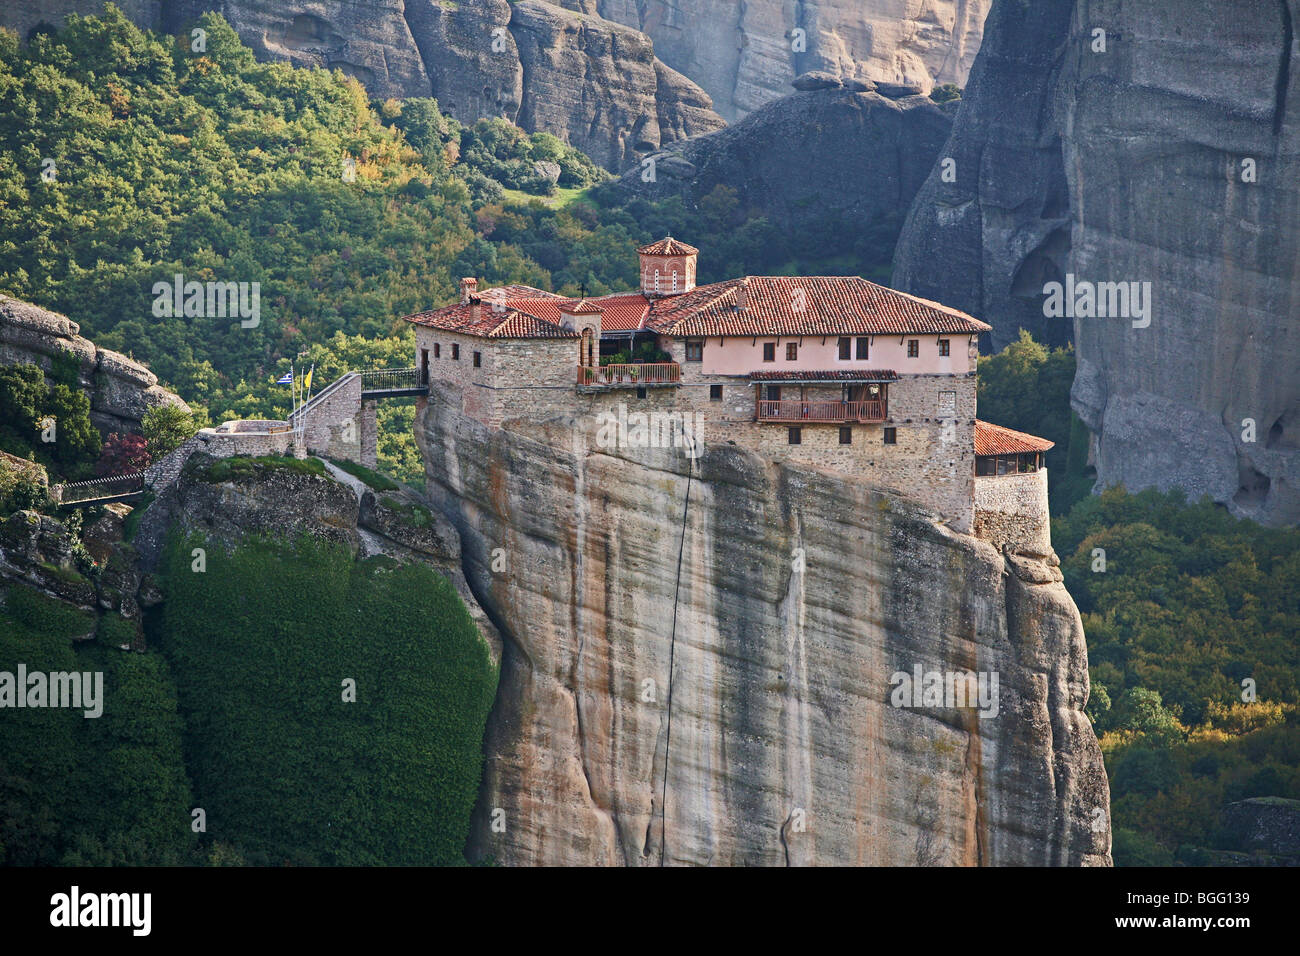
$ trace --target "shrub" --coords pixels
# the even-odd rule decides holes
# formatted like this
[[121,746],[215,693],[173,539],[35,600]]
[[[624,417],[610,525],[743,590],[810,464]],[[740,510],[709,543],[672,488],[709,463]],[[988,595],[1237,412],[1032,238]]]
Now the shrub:
[[[171,536],[167,548],[162,638],[177,679],[197,800],[208,812],[209,827],[249,862],[343,865],[460,864],[481,771],[483,730],[495,690],[496,672],[482,639],[451,584],[425,566],[354,562],[347,549],[302,538],[293,544],[250,538],[230,553],[202,539]],[[208,547],[206,573],[190,573],[190,548]],[[345,679],[355,680],[356,702],[342,700]]]

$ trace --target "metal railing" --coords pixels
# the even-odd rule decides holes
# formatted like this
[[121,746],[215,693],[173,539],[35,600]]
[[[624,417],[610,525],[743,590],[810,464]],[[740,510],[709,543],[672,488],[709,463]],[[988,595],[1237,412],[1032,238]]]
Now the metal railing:
[[883,400],[845,401],[759,400],[758,421],[763,422],[882,422],[886,419],[886,404]]
[[145,490],[145,472],[136,472],[131,474],[84,480],[55,486],[51,489],[56,500],[63,504],[121,496]]
[[599,367],[578,366],[577,384],[583,386],[620,386],[629,387],[647,385],[675,384],[681,381],[681,369],[679,363],[622,364],[611,364]]
[[422,379],[419,368],[413,367],[400,369],[370,370],[360,372],[363,391],[383,391],[407,389],[417,389],[428,383]]

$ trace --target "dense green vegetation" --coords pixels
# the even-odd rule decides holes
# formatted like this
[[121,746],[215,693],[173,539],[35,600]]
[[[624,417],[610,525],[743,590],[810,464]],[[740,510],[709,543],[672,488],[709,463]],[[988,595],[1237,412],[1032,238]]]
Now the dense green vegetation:
[[1088,642],[1092,693],[1089,712],[1101,737],[1112,787],[1117,862],[1205,862],[1204,849],[1231,849],[1234,845],[1219,823],[1223,805],[1248,797],[1300,797],[1300,646],[1300,532],[1267,528],[1235,519],[1208,501],[1189,505],[1182,493],[1129,495],[1119,488],[1077,503],[1069,515],[1053,522],[1053,539],[1069,589],[1081,609]]
[[1089,439],[1087,430],[1071,410],[1068,400],[1076,365],[1073,348],[1051,350],[1034,341],[1027,331],[1021,330],[1018,340],[994,355],[981,356],[978,362],[977,404],[979,417],[985,421],[1026,432],[1056,442],[1046,456],[1052,514],[1064,514],[1076,502],[1088,495],[1094,483],[1095,473],[1086,465]]
[[[746,273],[855,273],[884,280],[900,224],[894,219],[779,229],[721,185],[695,207],[626,197],[588,159],[543,134],[529,136],[498,120],[462,127],[427,99],[374,103],[343,74],[258,63],[219,17],[206,14],[207,50],[141,32],[113,9],[22,45],[0,31],[0,290],[69,314],[95,342],[144,360],[207,419],[285,417],[290,391],[273,383],[292,363],[325,384],[349,369],[409,367],[414,341],[399,316],[453,300],[460,275],[592,295],[636,287],[635,244],[670,233],[702,247],[700,282]],[[121,654],[130,625],[107,617],[95,644],[71,645],[94,625],[88,617],[13,585],[0,616],[0,669],[104,669],[110,705],[99,721],[60,711],[7,712],[0,731],[0,860],[7,862],[458,862],[479,769],[479,742],[495,678],[454,591],[432,572],[376,560],[356,566],[328,546],[250,542],[231,555],[209,546],[204,574],[190,572],[187,544],[174,540],[168,561],[168,599],[154,635],[167,653]],[[1074,353],[1048,350],[1026,336],[979,364],[979,417],[1048,438],[1054,543],[1085,621],[1094,686],[1090,708],[1111,773],[1116,862],[1206,862],[1233,842],[1219,822],[1223,805],[1250,796],[1300,797],[1300,656],[1293,642],[1300,623],[1300,535],[1233,520],[1213,504],[1114,489],[1092,498],[1085,430],[1068,408]],[[45,375],[21,366],[0,370],[0,449],[42,462],[56,478],[89,477],[100,449],[69,358]],[[156,317],[153,286],[180,273],[191,279],[260,283],[261,320],[252,328],[226,317]],[[385,473],[409,482],[422,474],[411,431],[414,400],[379,405],[379,456]],[[0,468],[0,505],[7,511],[39,503],[32,483]],[[164,414],[148,422],[146,442],[159,453],[195,426]],[[35,424],[50,415],[59,423],[56,443],[41,442]],[[208,835],[191,834],[189,809],[208,811]],[[357,703],[341,702],[342,679],[357,680]],[[232,459],[224,475],[248,474],[257,464]],[[386,497],[417,524],[429,513]],[[390,479],[348,468],[378,490]]]
[[1072,350],[1046,350],[1023,332],[1018,342],[979,361],[979,417],[1057,441],[1048,456],[1053,512],[1052,538],[1069,591],[1081,610],[1088,645],[1092,691],[1088,712],[1100,737],[1112,787],[1115,862],[1121,865],[1180,862],[1199,865],[1220,859],[1212,851],[1234,848],[1235,835],[1224,831],[1220,813],[1226,804],[1249,797],[1300,797],[1300,610],[1300,531],[1268,528],[1236,519],[1208,500],[1190,504],[1182,494],[1147,491],[1132,496],[1119,487],[1091,496],[1092,476],[1085,467],[1087,434],[1068,407],[1075,360]]
[[[460,864],[481,769],[483,728],[495,692],[496,674],[485,645],[450,583],[426,567],[376,560],[356,563],[345,549],[304,538],[291,546],[250,538],[230,554],[212,542],[172,537],[166,559],[165,602],[160,637],[174,673],[186,725],[185,746],[197,804],[207,810],[208,832],[250,862],[317,864]],[[194,573],[191,555],[194,547],[206,548],[206,571]],[[347,681],[355,681],[355,702],[347,701]]]
[[[95,630],[93,617],[17,584],[10,584],[0,614],[0,671],[15,672],[20,661],[31,672],[103,672],[103,715],[89,719],[75,709],[6,709],[0,722],[0,863],[12,865],[114,865],[177,864],[190,861],[194,843],[190,828],[191,796],[181,752],[181,733],[175,693],[165,660],[158,654],[127,654],[101,641],[74,646],[70,640]],[[121,637],[120,619],[106,618],[105,638]]]
[[0,366],[0,450],[40,463],[55,479],[74,480],[91,477],[102,446],[100,435],[90,421],[90,401],[78,383],[78,362],[69,352],[55,358],[48,376],[34,364]]
[[[583,286],[593,295],[636,285],[635,245],[671,232],[702,246],[701,282],[743,273],[839,272],[886,278],[900,222],[824,222],[802,229],[778,229],[721,185],[697,205],[626,198],[588,158],[546,134],[527,135],[500,119],[464,126],[443,115],[431,98],[371,103],[360,85],[339,73],[258,63],[220,16],[205,14],[206,49],[194,52],[191,41],[143,33],[111,6],[102,17],[72,19],[58,33],[40,33],[27,44],[0,32],[0,291],[70,314],[89,338],[141,360],[212,422],[237,417],[282,418],[289,412],[290,389],[272,384],[290,365],[316,365],[318,383],[354,368],[408,367],[413,362],[413,339],[400,316],[452,301],[462,274],[493,283],[519,282],[574,294]],[[260,317],[255,328],[222,316],[155,316],[154,283],[188,280],[260,283]],[[380,458],[385,471],[406,482],[421,478],[411,432],[413,402],[384,401],[380,408]]]

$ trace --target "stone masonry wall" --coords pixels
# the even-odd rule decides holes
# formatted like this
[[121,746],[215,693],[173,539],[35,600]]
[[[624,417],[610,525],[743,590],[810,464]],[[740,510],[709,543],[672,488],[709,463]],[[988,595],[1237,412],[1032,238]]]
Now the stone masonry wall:
[[[733,444],[757,451],[772,460],[798,462],[865,478],[871,483],[907,494],[942,514],[956,531],[969,532],[973,522],[975,375],[905,375],[889,386],[888,420],[882,424],[850,424],[852,441],[841,445],[839,423],[801,425],[801,444],[789,444],[789,425],[755,422],[755,388],[745,378],[704,374],[699,363],[686,363],[684,341],[667,341],[667,350],[682,367],[682,384],[674,388],[648,387],[642,399],[633,387],[581,393],[576,389],[577,340],[494,340],[420,327],[417,331],[417,349],[429,349],[430,386],[452,392],[464,413],[493,429],[517,418],[537,422],[563,415],[614,416],[644,413],[679,413],[701,423],[700,436],[705,444]],[[809,400],[836,401],[841,395],[839,386],[807,386]],[[884,427],[896,429],[896,444],[884,445]],[[710,385],[722,385],[722,399],[712,399]],[[481,353],[481,367],[474,368],[473,353]],[[451,358],[453,343],[460,346],[458,359]]]
[[333,389],[327,395],[322,392],[321,397],[299,414],[307,450],[311,453],[352,460],[371,466],[377,462],[372,448],[368,459],[365,439],[366,425],[362,397],[362,377],[352,372],[339,381],[338,385],[325,386]]
[[1039,556],[1051,555],[1047,470],[1041,469],[1032,473],[976,478],[974,495],[975,511],[974,534],[1000,548],[1004,546],[1012,551]]

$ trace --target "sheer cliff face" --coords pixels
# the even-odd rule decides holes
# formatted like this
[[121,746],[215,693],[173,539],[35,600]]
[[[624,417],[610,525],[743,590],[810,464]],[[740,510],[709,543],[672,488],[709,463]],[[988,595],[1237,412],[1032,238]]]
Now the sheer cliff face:
[[[1083,711],[1088,691],[1085,645],[1077,612],[1049,559],[1004,558],[982,542],[941,529],[926,512],[847,480],[815,471],[773,467],[731,445],[707,449],[689,480],[687,460],[671,449],[602,453],[588,420],[490,432],[458,413],[457,395],[435,396],[417,415],[416,434],[426,462],[429,495],[459,526],[466,577],[505,639],[500,687],[485,746],[488,758],[472,843],[474,853],[507,864],[712,865],[898,864],[1108,864],[1108,792],[1099,749]],[[892,706],[892,675],[917,669],[998,674],[997,714],[981,719],[973,709]]]
[[[585,10],[644,31],[653,40],[660,59],[689,76],[709,93],[717,110],[730,122],[787,93],[793,77],[809,71],[825,71],[839,76],[916,85],[927,93],[936,82],[963,85],[980,44],[984,21],[992,0],[941,0],[919,4],[902,0],[752,0],[739,3],[689,0],[561,0],[564,6]],[[795,30],[803,30],[804,43],[798,45]]]
[[951,164],[935,166],[912,206],[895,254],[894,287],[959,308],[992,324],[991,345],[996,351],[1017,338],[1017,328],[1028,328],[1039,341],[1062,346],[1072,337],[1068,321],[1044,318],[1041,291],[1044,282],[1065,277],[1070,244],[1070,206],[1055,95],[1069,29],[1073,0],[1035,0],[1033,4],[997,3],[988,17],[982,50],[973,68],[951,136],[939,156]]
[[[1148,328],[1120,319],[1077,319],[1074,324],[1080,364],[1072,396],[1075,408],[1097,435],[1096,462],[1101,482],[1135,488],[1180,486],[1227,504],[1237,514],[1280,525],[1300,521],[1300,248],[1300,67],[1296,36],[1300,13],[1298,0],[1239,0],[1233,3],[1090,2],[1081,3],[1076,24],[1103,23],[1120,36],[1105,55],[1078,54],[1063,145],[1075,216],[1070,268],[1080,278],[1151,282],[1155,308]],[[1079,26],[1071,45],[1080,50],[1087,39]],[[1248,418],[1254,425],[1253,440],[1242,440]]]
[[644,182],[639,168],[628,171],[617,183],[624,194],[658,200],[679,196],[691,209],[719,185],[734,189],[742,209],[758,210],[780,229],[849,222],[856,229],[879,217],[904,217],[951,130],[952,117],[927,97],[911,96],[898,100],[838,88],[793,93],[763,107],[729,128],[674,145],[657,158],[654,182]]
[[[1238,515],[1277,525],[1300,520],[1300,380],[1294,375],[1300,343],[1300,95],[1296,88],[1300,7],[1296,0],[1243,0],[1237,3],[1092,0],[1044,0],[1028,6],[1002,1],[995,6],[966,97],[943,155],[956,161],[957,182],[945,183],[938,165],[913,207],[896,255],[894,285],[971,312],[994,325],[993,347],[1012,339],[1019,324],[1050,342],[1072,331],[1079,358],[1073,405],[1094,434],[1094,457],[1101,485],[1180,487],[1223,503]],[[1153,306],[1148,327],[1126,318],[1046,319],[1042,309],[1044,283],[1071,275],[1084,282],[1150,283]],[[1097,28],[1107,31],[1105,52],[1093,50]]]

